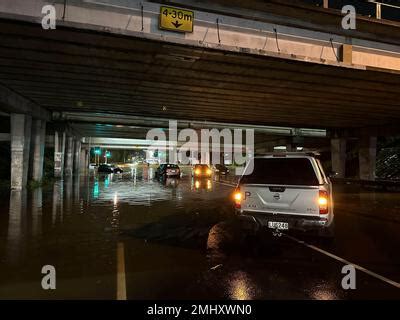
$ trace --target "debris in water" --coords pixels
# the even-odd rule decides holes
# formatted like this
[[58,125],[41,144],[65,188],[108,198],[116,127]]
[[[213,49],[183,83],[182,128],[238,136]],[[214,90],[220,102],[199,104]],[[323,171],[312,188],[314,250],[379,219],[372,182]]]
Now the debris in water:
[[215,270],[223,266],[222,264],[219,264],[215,266],[210,268],[210,270]]

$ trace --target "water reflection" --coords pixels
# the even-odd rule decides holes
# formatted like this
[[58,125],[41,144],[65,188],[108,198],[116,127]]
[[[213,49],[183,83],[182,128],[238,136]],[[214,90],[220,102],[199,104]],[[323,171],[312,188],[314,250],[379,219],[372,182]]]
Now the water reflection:
[[64,207],[63,209],[64,195],[64,188],[63,181],[58,181],[54,183],[53,188],[52,210],[52,224],[53,226],[56,224],[58,217],[61,223],[63,220],[63,213]]
[[230,282],[229,293],[231,299],[236,300],[249,300],[254,299],[255,291],[255,286],[253,282],[245,272],[241,271],[236,271],[238,272],[233,273],[232,278]]
[[164,176],[163,176],[159,178],[160,183],[164,185],[166,187],[177,188],[180,182],[180,179],[176,178],[172,178]]
[[41,221],[42,217],[43,195],[43,191],[41,187],[40,187],[32,191],[32,235],[35,236],[41,234],[42,230],[42,223]]
[[117,191],[114,195],[113,203],[113,207],[111,221],[111,226],[113,230],[118,230],[120,221],[120,214],[118,208],[118,195]]
[[99,197],[100,191],[99,186],[99,182],[97,178],[96,177],[93,185],[93,198],[96,199]]
[[26,236],[27,216],[26,218],[27,206],[27,194],[26,190],[19,191],[15,190],[11,190],[10,195],[10,199],[9,214],[7,234],[6,249],[6,259],[9,263],[13,265],[18,263],[20,259],[21,255],[22,245],[23,241]]
[[72,199],[73,190],[73,181],[72,177],[67,177],[65,181],[64,179],[65,194],[66,200],[67,200],[65,206],[66,210],[65,211],[65,215],[68,215],[72,210],[72,204],[73,198]]
[[212,187],[213,187],[211,179],[199,179],[193,178],[195,179],[192,179],[191,189],[195,191],[199,191],[203,190],[208,191],[212,191]]

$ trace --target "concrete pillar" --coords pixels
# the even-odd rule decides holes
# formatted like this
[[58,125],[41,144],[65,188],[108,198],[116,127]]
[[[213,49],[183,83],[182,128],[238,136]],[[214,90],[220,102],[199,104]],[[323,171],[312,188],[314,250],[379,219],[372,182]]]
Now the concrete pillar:
[[72,176],[73,174],[73,170],[74,150],[74,139],[71,135],[67,140],[66,152],[66,156],[65,161],[66,161],[65,166],[65,175],[68,176]]
[[79,173],[80,171],[80,165],[81,147],[81,142],[78,140],[75,141],[75,146],[74,163],[74,173]]
[[88,168],[88,166],[86,166],[86,161],[87,155],[86,157],[87,149],[83,148],[83,150],[81,147],[80,154],[79,167],[79,172],[85,175]]
[[346,164],[346,140],[343,138],[334,138],[332,139],[331,140],[331,153],[332,171],[337,173],[336,177],[341,178],[345,178]]
[[359,178],[362,180],[375,180],[376,159],[376,155],[377,137],[370,137],[366,136],[359,139]]
[[66,133],[64,132],[60,133],[56,131],[55,133],[54,144],[54,176],[59,178],[63,176],[64,172],[64,159],[66,140]]
[[90,149],[86,149],[86,153],[85,164],[85,166],[88,173],[88,170],[90,162]]
[[42,120],[32,120],[32,127],[31,150],[31,168],[32,166],[31,175],[31,179],[40,182],[43,177],[44,153],[45,145],[45,140],[46,122]]
[[10,121],[11,119],[11,189],[20,190],[26,186],[28,178],[29,160],[31,129],[32,120],[31,116],[23,114],[11,114]]

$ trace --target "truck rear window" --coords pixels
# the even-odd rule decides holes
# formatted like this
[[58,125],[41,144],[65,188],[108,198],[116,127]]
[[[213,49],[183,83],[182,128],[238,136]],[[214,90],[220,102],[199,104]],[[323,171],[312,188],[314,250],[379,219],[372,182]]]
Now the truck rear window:
[[309,159],[305,158],[256,158],[254,161],[254,169],[252,173],[248,175],[243,175],[240,181],[241,184],[267,184],[290,185],[310,185],[314,186],[319,185],[319,182],[313,167]]

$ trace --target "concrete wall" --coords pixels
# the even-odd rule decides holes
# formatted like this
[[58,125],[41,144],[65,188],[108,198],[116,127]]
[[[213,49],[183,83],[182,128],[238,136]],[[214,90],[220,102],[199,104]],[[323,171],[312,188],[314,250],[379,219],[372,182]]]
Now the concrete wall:
[[[273,17],[282,23],[272,23],[266,22],[272,19],[270,15],[264,14],[265,22],[212,13],[195,9],[194,33],[179,33],[160,30],[158,26],[159,22],[160,4],[137,0],[126,1],[122,0],[87,0],[78,5],[68,3],[66,12],[62,3],[56,4],[57,14],[60,21],[64,15],[64,21],[58,24],[73,25],[83,28],[124,34],[170,42],[205,47],[264,55],[277,55],[282,58],[338,65],[338,57],[341,61],[341,49],[343,44],[353,44],[352,63],[362,68],[366,66],[400,70],[400,46],[352,37],[347,37],[329,32],[319,32],[304,28],[291,27],[291,19]],[[0,13],[12,14],[17,15],[19,19],[32,19],[40,23],[42,18],[41,9],[43,5],[53,3],[49,1],[39,0],[28,2],[24,0],[3,0],[0,4]],[[143,19],[141,9],[143,3]]]

